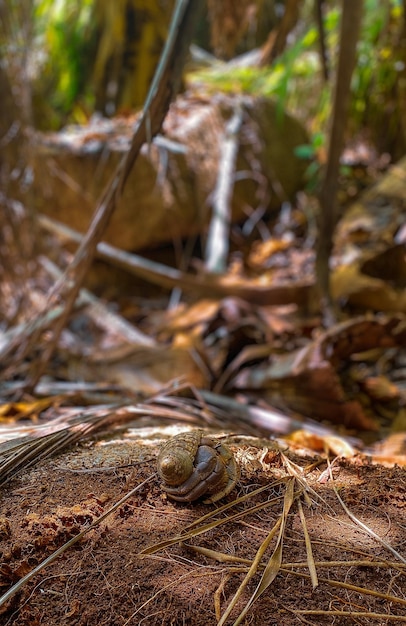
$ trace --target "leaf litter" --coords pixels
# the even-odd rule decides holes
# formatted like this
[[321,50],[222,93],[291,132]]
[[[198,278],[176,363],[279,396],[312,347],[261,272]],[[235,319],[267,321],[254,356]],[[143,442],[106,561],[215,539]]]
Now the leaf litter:
[[[37,622],[46,610],[47,624],[67,623],[88,624],[135,623],[166,624],[174,623],[219,624],[245,623],[243,616],[255,623],[266,616],[266,624],[299,624],[301,615],[312,623],[383,623],[406,622],[404,535],[405,481],[402,469],[383,470],[362,457],[338,460],[338,471],[330,481],[322,484],[317,480],[326,466],[326,459],[308,472],[315,457],[309,454],[268,450],[268,459],[264,454],[265,440],[229,438],[228,443],[235,452],[238,448],[242,474],[236,493],[229,494],[224,505],[213,508],[198,503],[192,507],[170,502],[162,492],[155,471],[158,431],[148,431],[148,437],[140,441],[137,429],[131,437],[94,440],[56,458],[52,458],[12,479],[2,500],[0,543],[2,552],[1,585],[4,590],[14,581],[18,586],[10,596],[5,593],[0,601],[4,622],[17,625]],[[350,519],[337,498],[335,488],[354,519]],[[394,490],[389,494],[384,478],[390,480]],[[301,480],[289,471],[284,456]],[[302,499],[306,485],[309,499]],[[251,463],[255,452],[259,465]],[[388,551],[387,542],[396,553]]]
[[[404,463],[404,349],[405,345],[404,252],[404,207],[394,202],[402,197],[402,161],[377,188],[349,210],[338,228],[332,282],[335,299],[360,315],[322,331],[315,302],[312,250],[296,241],[293,230],[307,228],[302,215],[274,224],[271,242],[257,243],[248,254],[246,267],[236,259],[227,274],[181,271],[99,243],[98,251],[105,259],[155,283],[207,298],[199,304],[187,301],[176,309],[147,315],[136,306],[134,326],[82,288],[70,320],[54,347],[57,355],[34,390],[20,381],[31,372],[35,379],[36,349],[41,336],[52,340],[52,325],[67,312],[57,305],[34,318],[21,314],[18,325],[2,333],[0,344],[6,382],[2,386],[3,418],[7,424],[1,451],[0,476],[6,483],[0,508],[0,611],[4,623],[17,626],[41,624],[152,624],[329,624],[405,622],[405,473],[397,464]],[[242,479],[225,504],[208,511],[202,504],[188,506],[170,503],[161,491],[155,472],[155,458],[163,430],[142,440],[140,426],[153,420],[191,424],[239,434],[229,439],[242,467]],[[384,435],[398,436],[398,447],[376,454],[373,445],[358,454],[361,433],[367,445]],[[44,308],[45,291],[34,285],[27,310]],[[40,263],[43,282],[57,279],[58,270],[48,260]],[[9,420],[29,416],[37,421],[11,433]],[[62,226],[42,216],[42,228],[60,236]],[[62,394],[58,386],[70,376],[88,382],[67,384]],[[65,227],[64,236],[81,244],[81,236]],[[269,434],[291,436],[270,446]],[[70,266],[69,253],[61,255],[61,265]],[[195,391],[185,397],[184,378]],[[163,386],[175,379],[170,391]],[[262,433],[265,439],[248,438]]]

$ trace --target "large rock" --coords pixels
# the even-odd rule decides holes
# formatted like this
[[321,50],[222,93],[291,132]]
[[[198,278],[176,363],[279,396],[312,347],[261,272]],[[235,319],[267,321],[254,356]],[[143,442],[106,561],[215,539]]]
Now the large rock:
[[[259,205],[275,209],[285,198],[291,198],[302,185],[306,164],[293,155],[295,147],[307,142],[307,135],[298,121],[280,111],[275,103],[267,99],[218,97],[207,101],[181,97],[171,108],[164,125],[163,134],[150,147],[144,146],[125,188],[124,193],[104,239],[124,249],[135,250],[201,232],[210,219],[212,194],[222,162],[221,151],[226,124],[235,106],[243,104],[243,122],[238,138],[237,179],[235,183],[232,207],[234,220],[242,219]],[[76,127],[52,134],[36,134],[34,141],[34,201],[37,209],[83,232],[87,229],[99,198],[112,176],[119,161],[129,146],[136,117],[96,121],[85,127]]]

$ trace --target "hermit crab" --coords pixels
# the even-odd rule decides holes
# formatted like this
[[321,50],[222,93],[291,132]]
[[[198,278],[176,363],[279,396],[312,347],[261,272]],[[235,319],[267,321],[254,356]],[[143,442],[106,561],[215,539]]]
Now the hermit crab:
[[171,499],[182,502],[190,502],[204,497],[203,502],[207,503],[216,502],[229,493],[235,487],[240,475],[240,470],[234,457],[228,446],[208,436],[202,431],[182,432],[173,437],[162,445],[158,457],[158,473],[163,482],[162,488]]

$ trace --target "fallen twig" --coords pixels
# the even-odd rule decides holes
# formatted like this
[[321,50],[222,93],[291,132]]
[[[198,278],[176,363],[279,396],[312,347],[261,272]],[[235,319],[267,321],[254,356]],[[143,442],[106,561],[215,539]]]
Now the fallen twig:
[[225,135],[220,156],[220,167],[216,185],[213,194],[213,214],[208,234],[206,253],[206,269],[210,272],[223,273],[227,265],[229,230],[231,221],[231,210],[232,192],[234,184],[234,172],[238,149],[238,135],[243,119],[243,108],[238,100],[233,115],[225,129]]
[[[179,288],[203,297],[218,298],[223,298],[231,296],[241,298],[258,305],[283,305],[293,303],[305,309],[311,310],[315,295],[315,286],[313,281],[306,281],[298,283],[288,283],[273,285],[265,285],[255,281],[242,278],[230,282],[230,276],[226,278],[212,274],[200,274],[194,275],[142,257],[136,254],[123,251],[109,244],[102,242],[97,245],[97,257],[140,278],[168,289]],[[80,244],[84,236],[73,229],[42,214],[39,218],[40,225],[48,231],[66,239]]]

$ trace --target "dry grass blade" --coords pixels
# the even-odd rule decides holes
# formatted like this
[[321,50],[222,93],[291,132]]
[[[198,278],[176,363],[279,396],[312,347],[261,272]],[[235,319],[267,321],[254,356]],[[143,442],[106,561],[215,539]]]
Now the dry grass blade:
[[[215,528],[223,524],[238,520],[239,519],[250,514],[266,508],[282,498],[282,496],[279,496],[272,499],[231,515],[211,522],[202,526],[192,528],[188,531],[171,539],[165,540],[144,549],[138,554],[144,556],[151,555],[163,549],[188,540],[193,537],[197,536]],[[203,519],[207,519],[208,516],[204,516],[197,521],[196,524]],[[220,509],[216,509],[210,516],[218,513]],[[239,499],[232,503],[232,505],[236,504],[241,500]],[[242,497],[246,500],[246,495]]]
[[372,619],[381,620],[380,623],[384,624],[388,621],[396,621],[406,623],[406,617],[400,616],[396,616],[384,613],[348,611],[320,610],[295,610],[291,609],[293,613],[298,615],[327,616],[332,617],[332,621],[336,617],[348,617],[354,620],[358,618],[367,618],[370,624]]
[[[389,602],[406,605],[406,599],[391,595],[371,589],[354,585],[329,578],[317,578],[317,584],[321,582],[334,587],[350,590],[362,595],[362,594],[384,599]],[[224,553],[199,546],[183,544],[190,550],[221,563],[231,563],[234,565],[253,565],[251,560]],[[358,567],[368,566],[369,567],[389,567],[394,564],[386,564],[383,562],[363,561],[344,562],[320,562],[314,563],[314,567],[336,567],[339,565],[346,568],[353,566]],[[303,572],[295,571],[294,567],[308,567],[308,563],[298,563],[281,566],[280,571],[282,573],[296,576],[302,578],[312,580],[312,577]],[[263,568],[263,564],[259,564],[259,567]],[[234,567],[228,571],[235,571]]]
[[294,477],[303,489],[303,495],[307,502],[308,506],[310,506],[311,502],[308,494],[310,493],[315,499],[321,501],[326,504],[322,497],[313,489],[307,483],[302,474],[302,469],[294,463],[281,451],[281,457],[288,474]]
[[265,552],[276,533],[279,529],[279,533],[275,549],[267,565],[256,590],[236,621],[234,626],[241,623],[253,602],[262,594],[276,576],[281,566],[283,538],[287,517],[294,500],[298,494],[294,492],[294,478],[287,481],[282,514],[258,550],[253,562],[244,580],[238,589],[218,624],[218,626],[223,626],[235,605],[249,581],[256,573],[260,562]]
[[[328,578],[320,578],[320,582],[330,585],[334,587],[340,588],[356,592],[357,594],[364,595],[372,596],[383,599],[389,602],[394,603],[400,604],[406,607],[406,600],[401,598],[363,587],[361,587],[347,583]],[[303,574],[299,574],[300,576],[304,576]]]
[[[316,561],[315,564],[317,568],[348,567],[368,567],[385,568],[383,569],[392,568],[403,574],[406,573],[406,567],[395,562],[391,561],[378,561],[363,559],[365,560],[331,561]],[[308,567],[308,562],[296,562],[294,563],[285,563],[283,567],[285,568],[304,568]]]
[[222,617],[218,623],[218,626],[223,626],[228,617],[248,583],[256,573],[260,564],[260,562],[264,554],[270,543],[280,528],[282,521],[282,517],[277,520],[277,521],[265,540],[261,545],[243,581],[239,587]]
[[254,558],[248,571],[243,581],[237,590],[227,609],[218,624],[220,626],[224,624],[248,583],[257,572],[262,558],[272,540],[280,528],[283,519],[280,517],[266,538],[262,543]]
[[287,484],[286,489],[279,533],[276,546],[272,555],[263,573],[257,588],[242,612],[235,622],[234,626],[236,626],[241,623],[251,606],[270,585],[277,575],[280,569],[282,561],[283,539],[288,515],[295,499],[299,494],[294,492],[295,479],[291,479]]
[[183,544],[186,548],[193,551],[206,557],[214,560],[221,563],[227,563],[251,565],[252,564],[252,560],[221,552],[207,548],[199,546],[188,544]]
[[300,500],[298,500],[298,504],[299,514],[304,534],[306,549],[307,558],[312,585],[314,590],[318,585],[318,581],[316,569],[313,554],[310,537],[308,532],[305,515],[304,514],[302,504]]
[[[406,605],[406,599],[401,598],[371,589],[354,585],[329,578],[316,578],[317,585],[321,582],[334,587],[350,590],[362,595],[362,594],[384,599],[389,602]],[[190,550],[221,563],[230,563],[234,565],[245,565],[252,566],[252,560],[198,546],[183,544]],[[313,566],[330,568],[339,566],[347,568],[352,567],[362,567],[366,566],[371,567],[386,567],[397,566],[393,563],[377,562],[370,561],[334,562],[319,562],[315,563],[313,559]],[[280,573],[292,575],[305,579],[313,580],[311,576],[303,572],[298,572],[293,568],[309,567],[309,563],[304,563],[286,564],[280,568]],[[229,572],[235,571],[235,568],[230,568]],[[260,562],[259,567],[265,567]],[[241,572],[243,568],[239,568]]]
[[4,595],[0,597],[0,607],[2,606],[11,598],[28,582],[37,574],[57,559],[62,554],[86,535],[91,530],[95,528],[110,515],[147,483],[155,477],[152,475],[138,485],[112,506],[109,510],[104,513],[95,521],[59,548],[10,588]]
[[188,530],[202,523],[208,519],[233,507],[236,505],[241,503],[266,490],[268,490],[286,482],[286,478],[283,478],[261,487],[244,495],[229,503],[227,503],[218,508],[215,509],[206,514],[185,527],[185,530]]

